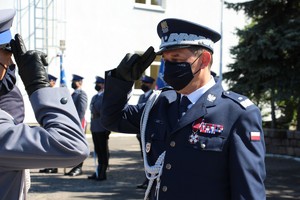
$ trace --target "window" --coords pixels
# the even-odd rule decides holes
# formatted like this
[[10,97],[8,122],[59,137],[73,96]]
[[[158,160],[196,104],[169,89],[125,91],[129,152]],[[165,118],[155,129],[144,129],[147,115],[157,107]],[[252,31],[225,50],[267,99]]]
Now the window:
[[160,11],[164,11],[165,5],[165,0],[135,0],[135,6],[133,7],[140,9],[151,10]]
[[139,3],[143,4],[154,5],[162,6],[162,0],[135,0],[135,3]]
[[[156,80],[158,76],[159,72],[159,70],[161,63],[161,55],[157,55],[155,59],[152,63],[146,70],[143,74],[144,75],[150,76]],[[136,80],[134,85],[134,89],[141,89],[141,82],[140,80]],[[156,83],[155,81],[154,86],[155,88]],[[142,54],[141,52],[137,52],[137,53]]]

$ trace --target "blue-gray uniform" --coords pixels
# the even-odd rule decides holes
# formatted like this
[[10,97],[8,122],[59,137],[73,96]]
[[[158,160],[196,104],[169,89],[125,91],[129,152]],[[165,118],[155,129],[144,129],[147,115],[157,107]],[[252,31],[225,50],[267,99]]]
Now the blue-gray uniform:
[[[217,83],[204,94],[178,122],[178,111],[180,95],[173,90],[162,92],[150,113],[146,130],[146,142],[149,148],[147,155],[152,165],[162,152],[166,151],[159,193],[159,199],[200,199],[207,200],[216,199],[220,200],[239,199],[265,199],[265,193],[262,187],[265,176],[264,156],[265,150],[260,111],[249,99],[236,93],[224,91],[220,83]],[[102,122],[109,130],[128,133],[138,133],[140,129],[140,121],[144,106],[140,104],[135,106],[127,104],[127,94],[131,90],[133,83],[119,80],[107,75],[102,114]],[[259,141],[251,138],[253,133],[260,133]],[[211,127],[216,128],[214,132]],[[154,194],[152,190],[152,200]],[[203,122],[202,127],[199,125]]]
[[87,94],[81,89],[77,89],[72,93],[72,97],[76,108],[80,119],[81,121],[84,120],[85,113],[87,108]]
[[91,115],[91,119],[90,130],[93,132],[105,132],[106,130],[103,126],[100,119],[100,110],[102,105],[103,99],[103,92],[102,92],[93,96],[92,100],[91,101],[90,107]]
[[[79,118],[81,122],[82,127],[84,130],[85,132],[86,124],[85,118],[85,114],[87,107],[87,95],[81,88],[82,81],[83,77],[73,74],[72,85],[72,89],[73,87],[74,91],[71,95],[78,114]],[[76,166],[71,169],[68,173],[65,173],[65,175],[73,176],[77,176],[82,174],[82,171],[83,161]]]
[[[21,35],[16,34],[13,40],[9,28],[10,30],[15,13],[11,8],[4,10],[0,10],[0,56],[1,74],[5,72],[5,74],[0,81],[0,102],[1,100],[0,120],[0,200],[7,200],[24,199],[28,188],[27,181],[28,173],[25,173],[25,169],[30,169],[44,167],[65,167],[75,165],[79,163],[89,155],[89,150],[87,142],[84,136],[76,110],[70,95],[67,89],[54,89],[50,88],[45,69],[47,65],[45,53],[35,51],[27,51]],[[23,100],[18,88],[14,85],[16,81],[14,72],[15,66],[11,60],[12,52],[18,67],[18,71],[30,100],[35,113],[36,119],[41,126],[31,127],[22,123],[24,117]]]
[[70,95],[66,88],[42,88],[33,93],[29,98],[36,116],[37,121],[41,124],[42,127],[31,127],[25,124],[20,124],[16,125],[14,121],[9,114],[4,111],[0,110],[0,123],[1,127],[0,136],[0,199],[6,200],[9,199],[19,199],[24,177],[24,169],[28,169],[48,167],[68,167],[73,166],[83,161],[89,154],[88,145],[83,133],[77,113]]
[[12,90],[8,93],[4,95],[0,96],[0,108],[10,114],[14,119],[16,123],[22,123],[24,119],[24,103],[22,95],[18,87],[16,86],[14,86]]
[[106,129],[103,126],[101,122],[101,117],[100,112],[103,102],[103,94],[104,80],[102,77],[96,76],[96,84],[95,88],[98,93],[99,94],[94,95],[91,101],[90,107],[91,115],[91,120],[90,129],[92,133],[93,141],[94,145],[94,149],[97,155],[98,161],[98,165],[95,173],[90,176],[88,176],[88,179],[92,179],[100,181],[105,180],[107,179],[106,173],[109,161],[109,149],[108,142],[110,133],[111,132]]
[[148,98],[150,97],[153,92],[152,88],[151,90],[150,90],[143,94],[139,97],[138,104],[147,102]]

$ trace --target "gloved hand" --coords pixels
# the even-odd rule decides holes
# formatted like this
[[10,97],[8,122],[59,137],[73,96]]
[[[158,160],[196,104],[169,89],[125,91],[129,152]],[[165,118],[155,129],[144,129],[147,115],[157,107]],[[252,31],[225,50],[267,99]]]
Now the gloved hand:
[[10,43],[15,60],[19,69],[19,74],[23,82],[28,95],[30,96],[33,92],[41,88],[50,86],[49,83],[48,76],[46,70],[44,66],[47,66],[48,64],[46,60],[47,55],[42,52],[30,50],[31,51],[27,51],[24,43],[22,37],[18,34],[16,34],[14,39],[11,40]]
[[126,55],[121,62],[118,67],[117,66],[115,77],[127,81],[131,81],[138,80],[146,69],[152,63],[156,56],[156,54],[153,47],[149,47],[143,55],[133,54],[126,54]]

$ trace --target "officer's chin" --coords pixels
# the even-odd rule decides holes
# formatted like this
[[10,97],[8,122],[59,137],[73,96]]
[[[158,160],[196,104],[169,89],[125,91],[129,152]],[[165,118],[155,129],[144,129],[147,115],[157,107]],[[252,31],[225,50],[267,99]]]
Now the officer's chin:
[[189,84],[184,87],[184,88],[180,90],[176,90],[178,94],[179,93],[183,95],[188,95],[198,89],[198,86],[196,77],[194,77],[190,82]]
[[176,90],[177,92],[178,93],[179,93],[183,95],[188,95],[194,91],[191,89],[192,88],[188,86],[191,84],[188,84],[188,85],[184,87],[184,88],[180,90]]

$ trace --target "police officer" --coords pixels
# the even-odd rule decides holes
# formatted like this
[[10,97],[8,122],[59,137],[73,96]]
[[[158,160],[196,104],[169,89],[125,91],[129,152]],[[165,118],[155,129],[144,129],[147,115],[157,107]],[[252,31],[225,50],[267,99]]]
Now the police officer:
[[[35,114],[37,120],[40,126],[32,127],[14,120],[14,116],[0,108],[0,199],[26,199],[26,192],[28,188],[25,169],[49,167],[64,167],[78,164],[89,155],[88,145],[83,133],[79,119],[76,115],[76,110],[69,93],[66,88],[59,88],[55,89],[49,88],[48,78],[45,70],[46,60],[46,55],[41,52],[33,51],[27,51],[21,36],[17,34],[11,41],[11,34],[10,29],[15,13],[11,8],[6,10],[0,10],[0,66],[1,81],[0,96],[6,95],[14,87],[15,81],[9,69],[14,69],[15,66],[11,58],[12,53],[19,69],[19,74],[24,85]],[[15,106],[12,101],[10,106]]]
[[145,103],[148,99],[152,93],[153,91],[153,84],[155,80],[151,77],[146,75],[144,75],[141,80],[141,88],[144,93],[145,94],[142,94],[139,98],[138,103]]
[[102,77],[96,76],[95,89],[98,93],[94,95],[91,101],[90,107],[91,115],[91,120],[90,129],[92,133],[93,142],[94,146],[95,153],[97,154],[98,164],[97,168],[95,173],[94,173],[90,176],[88,176],[88,179],[94,179],[92,180],[102,181],[107,179],[106,173],[109,162],[109,148],[108,143],[110,132],[103,127],[100,119],[101,117],[100,112],[103,100],[104,84],[105,81]]
[[10,29],[12,25],[13,21],[14,11],[10,10],[1,10],[0,27],[0,49],[3,49],[0,53],[0,71],[1,69],[0,78],[1,78],[0,85],[0,108],[8,113],[13,116],[17,123],[22,123],[24,119],[24,104],[22,95],[19,89],[15,84],[16,83],[15,66],[12,61],[11,56],[12,56],[11,49],[9,43],[11,38]]
[[[74,91],[72,94],[72,98],[76,108],[80,120],[82,125],[82,128],[85,130],[86,127],[85,114],[87,107],[87,94],[82,89],[83,79],[84,78],[78,75],[74,74],[73,75],[71,87],[75,90]],[[82,174],[82,170],[83,162],[73,168],[67,173],[64,175],[73,176],[77,176]]]
[[48,74],[48,76],[50,87],[55,87],[56,81],[57,79],[58,78],[50,74]]
[[172,86],[173,90],[162,91],[159,96],[155,93],[144,106],[139,104],[135,106],[127,104],[127,96],[135,80],[139,79],[144,70],[149,66],[156,56],[154,50],[151,46],[143,55],[127,54],[116,69],[107,72],[106,83],[102,113],[102,123],[108,130],[128,133],[137,133],[141,131],[143,147],[145,169],[149,182],[145,195],[145,199],[200,199],[207,200],[216,199],[221,200],[266,199],[264,183],[266,174],[265,169],[265,147],[262,126],[262,121],[259,109],[246,97],[230,91],[224,91],[220,83],[211,76],[210,69],[213,62],[213,44],[221,38],[220,34],[204,26],[184,20],[169,18],[158,23],[157,30],[161,43],[158,54],[162,54],[165,64],[164,79],[168,85]]

